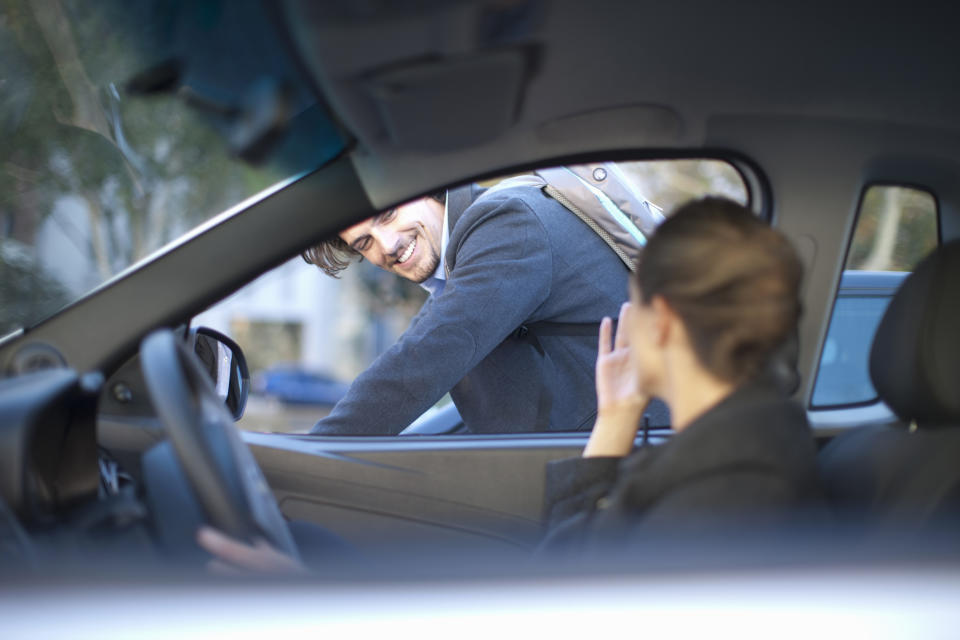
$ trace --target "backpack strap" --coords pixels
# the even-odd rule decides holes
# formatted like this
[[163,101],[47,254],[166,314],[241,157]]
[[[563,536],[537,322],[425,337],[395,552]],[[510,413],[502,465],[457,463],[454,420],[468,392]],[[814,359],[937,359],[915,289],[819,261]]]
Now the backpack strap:
[[591,216],[586,213],[587,208],[591,206],[595,209],[600,205],[590,193],[581,193],[586,191],[575,174],[562,167],[538,170],[536,175],[521,175],[505,179],[487,190],[484,195],[495,193],[500,190],[516,187],[532,187],[542,189],[545,193],[579,218],[611,248],[631,271],[635,271],[634,261],[623,249],[615,238]]
[[[512,335],[517,339],[527,339],[539,346],[537,336],[598,336],[600,322],[575,323],[544,322],[522,324]],[[614,331],[617,323],[615,319],[613,323]]]
[[635,262],[641,247],[646,243],[646,239],[656,226],[647,202],[632,192],[611,164],[609,169],[604,165],[575,165],[540,169],[536,172],[545,182],[544,192],[574,214],[601,238],[631,271],[635,271]]
[[[550,413],[552,408],[552,392],[546,388],[541,375],[539,388],[537,418],[537,422],[534,426],[534,432],[545,432],[549,430]],[[531,344],[542,359],[547,359],[546,353],[535,334],[531,334],[527,325],[522,325],[510,335],[516,339],[525,341]]]
[[579,218],[614,252],[632,273],[636,270],[635,263],[641,248],[663,219],[662,211],[644,198],[636,189],[630,180],[615,163],[550,167],[539,169],[532,174],[524,174],[508,178],[489,188],[481,197],[514,187],[532,187],[540,189],[549,197]]
[[576,204],[557,188],[550,184],[546,184],[543,188],[544,192],[557,201],[586,224],[611,248],[624,263],[631,272],[635,271],[634,261],[623,250],[613,237],[591,217],[584,212],[583,209]]
[[473,202],[478,198],[474,192],[473,185],[469,184],[463,186],[447,190],[447,206],[449,229],[453,229],[460,217]]
[[623,220],[619,221],[621,226],[638,232],[644,237],[642,241],[634,235],[634,238],[643,245],[664,219],[663,211],[640,194],[631,180],[616,163],[607,162],[598,164],[572,165],[565,167],[567,171],[573,173],[584,183],[590,185],[603,193],[617,211],[629,220],[629,224]]

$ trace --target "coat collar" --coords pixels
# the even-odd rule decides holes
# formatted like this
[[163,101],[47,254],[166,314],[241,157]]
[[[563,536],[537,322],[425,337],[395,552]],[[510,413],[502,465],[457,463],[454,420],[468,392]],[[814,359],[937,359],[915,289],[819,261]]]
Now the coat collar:
[[450,232],[453,233],[457,223],[464,212],[484,190],[484,189],[474,184],[470,184],[448,190],[447,195],[447,211],[449,227]]
[[623,468],[631,470],[647,467],[652,464],[664,467],[673,476],[680,476],[690,469],[701,469],[706,458],[716,465],[738,460],[750,449],[765,442],[764,433],[770,431],[771,423],[793,423],[793,429],[807,429],[805,413],[769,381],[759,378],[743,385],[692,421],[685,429],[674,435],[662,446],[644,447],[622,461]]
[[455,256],[458,244],[456,237],[458,232],[457,225],[464,213],[486,189],[475,184],[468,184],[447,191],[447,204],[448,244],[445,254],[444,264],[445,268],[445,274],[448,278],[451,270],[455,264]]

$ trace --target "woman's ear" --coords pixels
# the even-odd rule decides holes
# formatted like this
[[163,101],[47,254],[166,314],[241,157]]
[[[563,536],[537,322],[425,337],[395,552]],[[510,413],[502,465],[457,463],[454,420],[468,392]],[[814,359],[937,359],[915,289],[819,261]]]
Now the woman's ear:
[[673,322],[679,319],[663,297],[659,295],[655,295],[652,299],[650,304],[652,317],[651,328],[652,333],[651,337],[654,343],[659,347],[664,347],[670,339]]

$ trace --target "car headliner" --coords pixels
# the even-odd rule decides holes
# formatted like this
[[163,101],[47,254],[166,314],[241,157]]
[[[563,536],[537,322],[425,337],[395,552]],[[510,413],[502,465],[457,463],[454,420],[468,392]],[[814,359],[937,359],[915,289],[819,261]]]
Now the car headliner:
[[[374,19],[368,3],[350,11],[351,3],[290,0],[284,3],[293,39],[324,95],[367,152],[357,159],[363,181],[376,205],[445,183],[500,169],[505,161],[526,162],[589,150],[711,147],[723,121],[735,116],[760,128],[771,118],[830,120],[941,129],[955,134],[960,124],[960,86],[953,82],[960,50],[953,26],[959,10],[949,3],[918,3],[908,8],[871,3],[718,3],[701,0],[671,2],[617,1],[411,2]],[[535,59],[514,123],[490,136],[489,142],[429,155],[406,148],[385,136],[384,116],[391,106],[373,87],[380,71],[433,63],[424,73],[442,77],[444,62],[527,46]],[[437,93],[422,94],[431,100],[446,98],[441,105],[423,103],[412,111],[428,121],[414,123],[423,131],[445,129],[447,122],[428,119],[441,112],[465,129],[489,119],[475,102]],[[481,34],[482,23],[494,11],[530,14],[523,27],[499,38]],[[406,92],[415,101],[417,91]]]

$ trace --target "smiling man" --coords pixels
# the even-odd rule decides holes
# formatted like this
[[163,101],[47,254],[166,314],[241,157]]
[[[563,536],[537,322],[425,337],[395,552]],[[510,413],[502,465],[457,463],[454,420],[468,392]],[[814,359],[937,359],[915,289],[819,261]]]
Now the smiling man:
[[469,431],[480,433],[589,429],[596,410],[594,389],[595,329],[604,315],[614,315],[625,298],[629,271],[614,252],[587,225],[537,187],[513,180],[486,190],[474,184],[404,204],[344,230],[339,235],[305,252],[303,257],[333,277],[359,255],[387,271],[421,284],[431,295],[402,337],[353,382],[348,393],[312,431],[324,434],[397,434],[449,391]]
[[[354,252],[361,255],[377,266],[421,285],[435,276],[442,261],[442,249],[447,233],[445,229],[445,195],[437,198],[422,198],[387,211],[380,215],[348,228],[339,234],[339,238]],[[426,286],[429,291],[434,291],[436,287]]]

